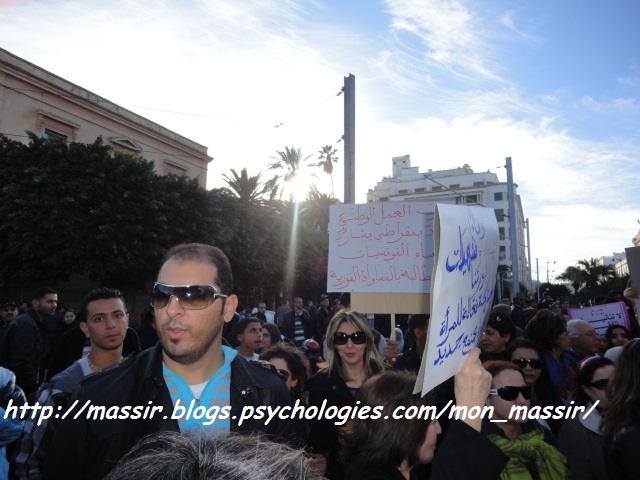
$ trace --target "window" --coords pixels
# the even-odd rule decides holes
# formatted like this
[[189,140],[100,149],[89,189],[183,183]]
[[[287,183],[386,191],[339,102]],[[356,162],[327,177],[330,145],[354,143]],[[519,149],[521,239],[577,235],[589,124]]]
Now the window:
[[425,192],[425,188],[420,187],[415,189],[415,193],[421,193]]
[[75,141],[76,133],[79,127],[79,125],[56,115],[38,109],[38,126],[37,124],[39,134],[44,138],[54,140],[54,139],[66,142],[71,142]]
[[451,184],[449,188],[453,189],[457,189],[460,188],[460,184]]
[[165,174],[173,174],[179,176],[183,176],[187,175],[187,169],[183,167],[173,164],[174,163],[165,162]]
[[494,192],[494,201],[502,201],[503,199],[503,192]]
[[479,181],[477,182],[473,182],[473,186],[484,186],[485,182],[483,181]]
[[45,129],[42,138],[49,140],[56,140],[61,141],[66,143],[68,137],[65,135],[46,128]]
[[408,192],[408,190],[406,189],[400,189],[402,190],[398,190],[398,194],[407,194]]
[[501,240],[505,240],[506,238],[505,231],[505,227],[499,227],[499,239]]
[[500,246],[499,249],[499,260],[506,260],[506,246]]
[[478,204],[478,195],[464,195],[466,196],[457,197],[456,200],[456,204]]
[[431,190],[434,191],[441,191],[442,189],[442,187],[440,186],[433,186]]
[[379,201],[381,202],[385,202],[388,201],[388,197],[380,197]]
[[497,221],[504,221],[504,210],[502,209],[494,209]]

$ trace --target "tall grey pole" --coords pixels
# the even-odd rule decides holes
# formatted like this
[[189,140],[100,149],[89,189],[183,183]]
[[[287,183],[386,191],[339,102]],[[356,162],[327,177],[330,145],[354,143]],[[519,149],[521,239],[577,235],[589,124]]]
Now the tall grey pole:
[[519,258],[517,244],[518,236],[516,228],[516,216],[515,201],[513,177],[511,157],[506,157],[507,182],[508,190],[509,222],[510,239],[511,249],[511,256],[513,279],[513,287],[512,298],[519,290]]
[[343,89],[344,93],[344,204],[355,204],[355,76],[349,73],[349,77],[344,77],[344,85]]
[[527,245],[528,279],[528,283],[529,289],[532,285],[532,271],[531,256],[530,239],[529,220],[527,217],[526,221],[527,241]]

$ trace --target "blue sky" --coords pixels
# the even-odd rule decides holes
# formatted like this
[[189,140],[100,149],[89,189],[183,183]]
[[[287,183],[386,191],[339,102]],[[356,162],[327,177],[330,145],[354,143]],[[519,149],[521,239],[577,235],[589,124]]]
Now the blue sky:
[[[342,97],[336,96],[349,72],[356,76],[356,200],[364,203],[366,191],[391,172],[391,156],[410,154],[413,165],[423,170],[457,167],[467,163],[476,171],[492,170],[505,181],[504,157],[511,156],[525,214],[531,221],[531,254],[541,262],[556,261],[556,274],[579,260],[623,251],[637,232],[640,213],[640,105],[637,98],[640,93],[640,3],[635,0],[481,1],[388,0],[384,1],[223,0],[138,2],[131,0],[78,1],[61,0],[0,0],[0,46],[19,56],[208,147],[212,158],[207,187],[223,186],[220,174],[247,167],[251,175],[262,171],[276,150],[293,145],[314,156],[323,144],[335,144],[342,134]],[[341,192],[342,174],[335,172],[336,195]],[[330,192],[329,180],[321,179],[319,187]]]

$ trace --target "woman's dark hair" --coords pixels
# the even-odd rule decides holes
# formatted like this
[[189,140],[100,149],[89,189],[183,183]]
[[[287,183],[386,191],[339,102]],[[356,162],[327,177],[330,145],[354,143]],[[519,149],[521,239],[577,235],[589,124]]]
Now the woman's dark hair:
[[605,337],[607,341],[608,347],[606,348],[611,348],[613,347],[612,343],[612,339],[613,331],[616,329],[621,329],[625,331],[628,337],[628,339],[632,339],[633,337],[631,333],[625,326],[617,324],[613,324],[615,325],[610,325],[607,329],[605,333]]
[[512,348],[509,349],[508,355],[509,359],[511,359],[515,350],[520,349],[527,349],[535,351],[540,359],[543,360],[543,353],[537,343],[532,340],[525,338],[518,338],[514,343]]
[[547,351],[552,351],[557,344],[557,339],[561,334],[567,330],[566,322],[563,317],[556,315],[549,310],[545,309],[541,309],[533,317],[526,326],[524,336],[529,339],[534,341],[542,348]]
[[616,363],[613,377],[609,381],[607,392],[609,399],[609,405],[603,423],[604,436],[615,435],[623,428],[632,424],[640,422],[640,340],[632,340],[624,346]]
[[524,381],[524,374],[523,370],[511,362],[499,360],[489,361],[483,363],[484,369],[491,374],[492,378],[493,378],[502,372],[508,370],[512,370],[516,371],[521,374]]
[[593,378],[597,370],[606,366],[613,366],[615,363],[606,357],[595,356],[584,359],[578,366],[578,373],[576,379],[577,388],[574,398],[575,404],[585,406],[591,401],[584,389],[584,387],[588,387],[593,380]]
[[425,439],[430,422],[416,417],[411,420],[405,419],[391,419],[392,412],[399,407],[405,408],[436,405],[429,394],[421,398],[419,394],[412,394],[416,379],[416,374],[404,371],[387,370],[368,379],[362,386],[357,396],[362,406],[376,407],[381,406],[385,407],[378,419],[369,418],[365,419],[354,418],[348,421],[340,431],[340,441],[342,448],[339,455],[341,460],[347,467],[348,477],[368,469],[378,468],[399,467],[406,459],[410,468],[419,463],[419,451]]
[[298,349],[291,345],[281,342],[267,348],[260,356],[260,360],[268,360],[276,358],[282,359],[286,362],[293,379],[299,380],[297,385],[291,389],[291,393],[294,398],[301,398],[305,382],[309,379],[311,371],[309,362],[306,356]]
[[503,337],[510,335],[510,342],[516,338],[516,333],[515,326],[511,320],[511,316],[505,313],[500,313],[496,311],[491,311],[487,325],[497,331]]
[[269,332],[270,340],[271,338],[271,343],[270,345],[272,346],[280,342],[281,342],[281,334],[279,329],[276,324],[270,323],[264,323],[261,328],[265,329]]

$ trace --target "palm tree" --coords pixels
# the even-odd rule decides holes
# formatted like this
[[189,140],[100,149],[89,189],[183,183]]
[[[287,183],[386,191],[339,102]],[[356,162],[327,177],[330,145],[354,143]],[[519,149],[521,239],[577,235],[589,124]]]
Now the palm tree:
[[318,158],[320,162],[313,164],[310,166],[318,167],[322,168],[324,172],[330,176],[331,180],[332,192],[332,196],[335,196],[334,192],[334,188],[332,174],[334,168],[333,164],[338,162],[337,156],[336,158],[337,149],[334,149],[332,145],[325,145],[317,152],[320,154]]
[[[290,184],[297,178],[302,166],[312,155],[303,158],[303,156],[300,148],[296,149],[292,146],[291,148],[285,146],[285,151],[276,151],[276,156],[269,157],[274,161],[268,164],[269,170],[279,170],[284,172],[280,176],[285,183]],[[279,190],[282,194],[283,189]]]
[[319,231],[326,233],[328,230],[330,207],[332,205],[340,204],[341,202],[337,199],[327,194],[319,192],[316,186],[312,186],[303,204],[303,208],[301,214],[305,220]]
[[601,285],[607,280],[615,275],[615,269],[610,265],[599,265],[596,259],[592,258],[588,260],[585,259],[578,261],[576,267],[568,267],[558,278],[564,280],[568,280],[574,288],[576,295],[579,291],[587,298],[591,298],[602,293],[602,289]]
[[239,176],[234,169],[231,169],[231,178],[224,173],[222,176],[229,187],[228,189],[237,195],[244,203],[262,204],[264,195],[270,194],[270,198],[273,198],[277,189],[277,177],[274,177],[264,183],[260,183],[261,173],[253,176],[249,176],[246,168],[243,168]]

